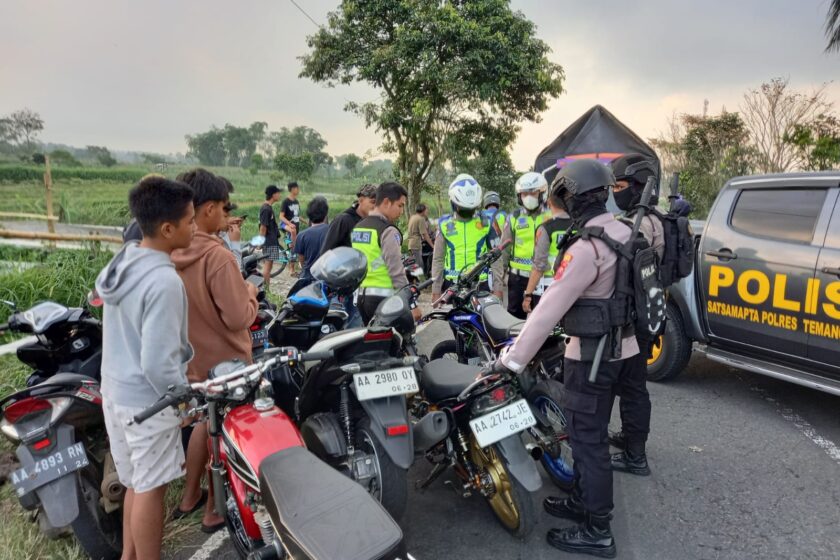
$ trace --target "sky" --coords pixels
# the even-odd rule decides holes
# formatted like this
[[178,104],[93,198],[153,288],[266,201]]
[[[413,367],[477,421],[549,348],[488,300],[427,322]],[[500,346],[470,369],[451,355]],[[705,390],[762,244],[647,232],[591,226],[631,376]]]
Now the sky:
[[[266,121],[271,129],[307,125],[322,133],[330,154],[378,152],[381,139],[357,117],[342,110],[347,101],[373,101],[378,93],[364,84],[331,88],[298,77],[306,37],[317,27],[288,0],[1,0],[0,13],[0,116],[26,106],[40,113],[46,124],[40,140],[75,145],[104,145],[114,150],[186,152],[184,136],[228,123],[245,126],[255,121]],[[566,75],[563,94],[551,102],[540,123],[525,123],[511,150],[517,169],[530,169],[538,152],[592,105],[602,104],[644,139],[658,135],[673,114],[702,112],[705,99],[712,113],[737,110],[745,91],[778,76],[789,78],[793,87],[806,91],[840,78],[840,54],[825,55],[823,27],[829,0],[639,0],[632,2],[613,0],[512,0],[511,5],[537,23],[537,35],[551,46],[550,60],[562,65]],[[296,0],[318,24],[338,5],[338,0]],[[831,82],[826,91],[840,109],[840,84]]]

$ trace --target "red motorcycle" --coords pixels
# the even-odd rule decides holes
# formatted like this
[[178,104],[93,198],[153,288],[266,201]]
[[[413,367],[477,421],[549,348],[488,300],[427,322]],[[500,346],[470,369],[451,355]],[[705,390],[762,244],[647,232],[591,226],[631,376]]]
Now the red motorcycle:
[[[294,423],[275,403],[270,394],[272,378],[300,361],[317,361],[332,358],[333,352],[300,353],[294,348],[268,348],[254,364],[246,365],[237,360],[221,363],[212,369],[207,381],[172,388],[156,403],[136,416],[133,421],[140,423],[169,406],[192,402],[188,415],[204,415],[209,425],[212,480],[216,511],[224,513],[231,539],[240,556],[256,559],[302,558],[316,560],[369,560],[398,558],[402,545],[402,531],[385,510],[351,479],[337,472],[304,448],[300,433]],[[341,538],[353,534],[355,539]]]

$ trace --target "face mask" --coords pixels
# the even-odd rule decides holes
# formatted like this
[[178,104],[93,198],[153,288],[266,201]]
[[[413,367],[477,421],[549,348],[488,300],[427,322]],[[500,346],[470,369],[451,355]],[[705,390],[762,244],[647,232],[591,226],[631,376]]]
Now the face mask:
[[628,187],[620,191],[614,191],[613,196],[616,203],[619,208],[625,211],[631,210],[633,204],[634,194],[633,189]]
[[457,207],[456,212],[458,216],[464,219],[469,219],[473,217],[475,212],[475,209],[468,209],[458,208]]
[[540,204],[539,197],[537,196],[522,196],[522,203],[524,207],[528,210],[534,210],[538,208]]

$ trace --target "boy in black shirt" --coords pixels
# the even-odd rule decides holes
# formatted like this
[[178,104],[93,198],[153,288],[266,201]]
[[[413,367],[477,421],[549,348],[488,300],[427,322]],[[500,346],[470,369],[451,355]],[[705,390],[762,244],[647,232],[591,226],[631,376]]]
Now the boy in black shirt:
[[[282,229],[289,231],[291,235],[291,245],[288,249],[293,249],[300,227],[300,203],[298,199],[300,188],[296,182],[292,181],[288,185],[289,196],[282,201],[281,208],[280,219],[282,223]],[[295,275],[295,260],[290,260],[289,264],[291,274]]]
[[268,258],[264,261],[263,268],[264,286],[268,293],[271,276],[271,271],[274,261],[279,260],[279,230],[272,205],[279,200],[281,191],[276,185],[269,185],[265,190],[266,199],[260,210],[259,219],[259,230],[260,235],[265,236],[264,253]]

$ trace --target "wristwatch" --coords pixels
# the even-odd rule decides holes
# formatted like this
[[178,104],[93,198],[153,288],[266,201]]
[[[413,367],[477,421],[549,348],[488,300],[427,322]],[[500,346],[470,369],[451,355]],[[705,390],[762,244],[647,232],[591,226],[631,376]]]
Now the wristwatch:
[[532,298],[533,294],[534,293],[524,293],[524,298]]

